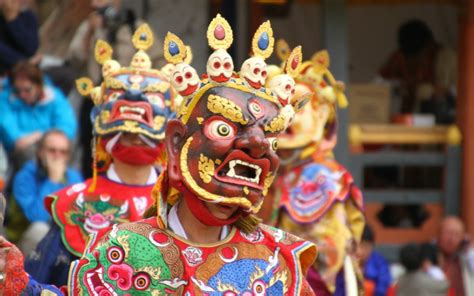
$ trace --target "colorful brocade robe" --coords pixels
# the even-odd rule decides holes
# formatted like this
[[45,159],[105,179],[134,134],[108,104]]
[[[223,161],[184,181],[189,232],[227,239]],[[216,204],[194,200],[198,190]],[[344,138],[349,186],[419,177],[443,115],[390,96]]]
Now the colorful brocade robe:
[[234,227],[226,239],[213,244],[195,244],[168,231],[158,228],[154,217],[142,221],[115,226],[105,241],[98,245],[96,249],[73,264],[70,271],[70,279],[68,288],[70,295],[211,295],[314,295],[305,279],[306,270],[312,265],[316,255],[316,248],[313,244],[277,229],[261,225],[253,233],[245,234]]
[[360,241],[365,221],[363,210],[363,198],[359,189],[355,186],[351,174],[331,156],[313,158],[314,161],[297,167],[288,173],[281,176],[277,181],[274,188],[281,190],[279,203],[281,208],[278,220],[278,227],[284,230],[314,242],[319,250],[317,269],[323,279],[331,279],[326,281],[329,290],[334,293],[336,274],[340,272],[347,254],[347,250],[353,248],[352,243]]
[[[62,241],[67,249],[73,254],[79,257],[89,248],[93,248],[98,241],[108,232],[111,230],[113,225],[117,223],[130,222],[141,220],[145,212],[153,203],[151,195],[154,184],[141,186],[124,184],[113,181],[103,176],[98,176],[95,190],[91,194],[88,189],[93,179],[89,179],[82,183],[76,184],[66,188],[48,197],[45,202],[56,224],[60,227]],[[93,237],[88,245],[89,236]]]

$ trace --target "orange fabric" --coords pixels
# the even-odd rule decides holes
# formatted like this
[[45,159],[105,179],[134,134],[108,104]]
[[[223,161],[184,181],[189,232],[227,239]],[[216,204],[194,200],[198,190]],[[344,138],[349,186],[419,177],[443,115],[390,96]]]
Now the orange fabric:
[[375,287],[375,283],[373,281],[369,280],[364,280],[364,284],[365,296],[372,296],[374,295]]

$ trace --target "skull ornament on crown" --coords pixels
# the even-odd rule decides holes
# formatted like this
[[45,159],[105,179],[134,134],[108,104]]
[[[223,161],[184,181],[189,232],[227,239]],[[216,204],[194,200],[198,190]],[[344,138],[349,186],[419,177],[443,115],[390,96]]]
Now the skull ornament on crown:
[[265,59],[271,55],[272,51],[265,50],[268,48],[273,48],[274,44],[274,40],[269,20],[261,25],[254,35],[252,42],[252,46],[253,56],[245,60],[241,68],[240,75],[244,78],[246,83],[251,87],[255,89],[259,89],[263,87],[267,78],[268,73]]
[[227,51],[227,50],[231,45],[233,41],[233,37],[232,30],[228,22],[217,16],[211,23],[208,28],[207,35],[208,40],[210,41],[209,44],[214,51],[209,57],[206,65],[206,69],[208,77],[212,82],[223,83],[229,80],[233,74],[234,66],[232,58]]
[[129,67],[122,67],[117,61],[112,59],[113,49],[107,42],[100,40],[96,43],[95,50],[96,61],[102,65],[103,82],[95,88],[89,78],[81,78],[76,81],[77,87],[82,96],[90,96],[95,105],[91,113],[91,120],[93,124],[93,133],[96,138],[95,153],[96,160],[94,164],[99,166],[98,170],[106,170],[110,161],[110,151],[105,151],[105,143],[118,133],[133,133],[146,137],[152,148],[161,149],[160,141],[164,138],[166,122],[175,115],[174,110],[174,99],[175,95],[168,79],[158,70],[151,68],[151,61],[145,51],[153,45],[153,33],[146,23],[137,28],[132,38],[132,42],[137,50],[132,59]]
[[210,79],[216,82],[225,82],[229,80],[232,75],[234,67],[232,59],[225,49],[216,49],[211,55],[208,60],[206,68]]
[[[210,45],[215,51],[208,60],[207,75],[201,80],[197,80],[198,75],[192,66],[185,62],[186,50],[183,42],[175,34],[167,33],[164,45],[165,59],[176,65],[171,76],[171,81],[176,90],[184,97],[177,113],[178,119],[170,121],[167,131],[166,141],[168,156],[167,176],[170,188],[165,192],[161,192],[168,203],[173,203],[182,196],[194,215],[206,225],[223,225],[245,220],[252,220],[252,215],[258,211],[277,170],[279,161],[276,152],[276,136],[284,130],[296,111],[304,106],[306,100],[291,100],[291,96],[284,101],[279,100],[273,89],[265,88],[264,74],[259,76],[259,87],[252,86],[247,80],[248,72],[233,73],[233,61],[226,51],[232,41],[232,32],[229,25],[225,19],[218,14],[208,26],[207,37]],[[260,71],[265,71],[264,58],[270,56],[273,50],[273,33],[269,22],[264,22],[256,32],[252,44],[253,57],[245,62],[249,65],[262,65]],[[213,204],[224,205],[237,209],[230,217],[224,218],[215,216],[208,207]],[[297,49],[293,55],[298,55],[301,62],[301,50]],[[301,65],[293,63],[294,71]],[[289,75],[284,74],[288,81],[293,81]],[[189,79],[184,75],[189,72]]]
[[[289,100],[295,95],[295,86],[296,84],[294,80],[289,78],[298,76],[299,65],[301,65],[302,61],[301,47],[297,46],[289,55],[285,63],[284,68],[284,73],[272,77],[269,83],[269,86],[276,94],[280,103],[284,104],[288,104]],[[290,76],[285,74],[290,74]]]

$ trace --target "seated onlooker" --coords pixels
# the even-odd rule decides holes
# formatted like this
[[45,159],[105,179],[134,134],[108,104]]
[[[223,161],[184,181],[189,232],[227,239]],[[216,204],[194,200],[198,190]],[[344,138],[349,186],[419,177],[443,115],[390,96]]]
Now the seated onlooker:
[[41,72],[37,67],[27,62],[20,62],[14,68],[10,76],[10,82],[11,86],[0,93],[0,141],[4,144],[7,151],[11,156],[13,153],[14,168],[18,169],[25,161],[33,158],[35,153],[35,145],[41,137],[44,132],[54,128],[62,130],[71,141],[76,133],[77,125],[73,110],[69,102],[59,90],[45,81]]
[[438,296],[436,295],[444,296],[446,295],[449,287],[447,280],[435,280],[422,270],[422,259],[420,246],[413,244],[408,244],[400,249],[400,260],[406,271],[406,273],[400,277],[397,287],[397,296]]
[[385,296],[391,284],[391,277],[389,269],[389,265],[385,258],[381,254],[374,250],[375,243],[375,239],[373,231],[368,224],[366,224],[363,232],[361,241],[358,252],[360,258],[361,264],[366,282],[366,296]]
[[423,21],[419,19],[413,19],[405,22],[399,27],[398,36],[398,48],[386,61],[379,71],[380,76],[387,80],[394,82],[398,86],[396,92],[401,99],[401,113],[410,113],[414,112],[431,113],[435,115],[437,122],[444,123],[453,123],[455,112],[455,102],[457,75],[457,55],[453,49],[438,42],[429,26]]
[[17,62],[31,58],[36,52],[39,46],[39,42],[38,25],[36,15],[24,5],[25,1],[15,0],[2,0],[0,3],[0,75],[4,75],[6,71],[11,69]]
[[422,268],[424,272],[428,274],[432,278],[438,280],[446,280],[446,276],[438,264],[438,256],[436,247],[432,244],[428,243],[423,243],[420,248],[422,263]]
[[440,231],[438,238],[438,244],[440,265],[449,281],[454,292],[453,294],[457,296],[474,295],[474,248],[467,236],[463,222],[458,217],[452,216],[444,218],[441,224]]
[[20,171],[14,176],[13,185],[13,193],[16,201],[26,218],[31,224],[24,234],[19,244],[20,249],[26,254],[33,250],[38,242],[44,237],[49,229],[48,223],[51,219],[50,215],[45,208],[44,203],[44,198],[50,194],[72,184],[78,183],[83,180],[80,174],[77,170],[68,167],[71,146],[69,141],[66,136],[62,131],[53,129],[45,133],[38,143],[38,147],[36,160],[32,160],[26,163]]

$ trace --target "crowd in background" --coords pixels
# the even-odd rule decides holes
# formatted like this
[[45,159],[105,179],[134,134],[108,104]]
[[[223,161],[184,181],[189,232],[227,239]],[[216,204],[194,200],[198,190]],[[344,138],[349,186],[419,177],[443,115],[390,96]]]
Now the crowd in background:
[[[96,0],[91,1],[93,12],[78,28],[70,44],[70,48],[58,72],[40,68],[42,55],[38,53],[39,43],[39,25],[36,14],[28,7],[28,1],[0,0],[0,74],[1,78],[0,105],[0,191],[5,192],[8,198],[8,211],[5,231],[10,240],[17,242],[23,252],[28,254],[48,231],[51,218],[43,203],[44,197],[69,185],[80,182],[91,175],[91,125],[88,115],[94,104],[85,98],[76,113],[69,97],[74,96],[73,79],[84,75],[90,77],[96,84],[100,79],[100,68],[94,60],[93,47],[96,39],[106,39],[114,48],[114,58],[127,65],[135,51],[130,42],[132,33],[140,22],[131,11],[121,9],[120,1]],[[403,247],[400,252],[400,262],[405,273],[400,276],[375,248],[375,237],[370,227],[366,227],[362,241],[358,249],[361,265],[366,281],[367,295],[379,296],[392,294],[401,295],[465,295],[465,287],[474,283],[466,281],[465,273],[474,273],[474,252],[461,221],[454,217],[448,217],[443,222],[438,236],[435,241],[420,245],[411,244]],[[401,74],[410,83],[416,83],[416,79],[405,73],[410,63],[403,62],[403,71],[399,72],[400,56],[407,55],[407,60],[415,64],[420,64],[412,55],[420,48],[401,48],[382,69],[381,75],[389,79]],[[418,23],[413,23],[426,42],[422,49],[429,52],[440,50],[431,35]],[[155,46],[149,53],[155,67],[164,61],[160,42],[155,42]],[[75,146],[82,148],[81,172],[70,165]],[[440,95],[447,89],[434,89],[434,95]],[[415,102],[403,101],[406,106],[411,105]]]

